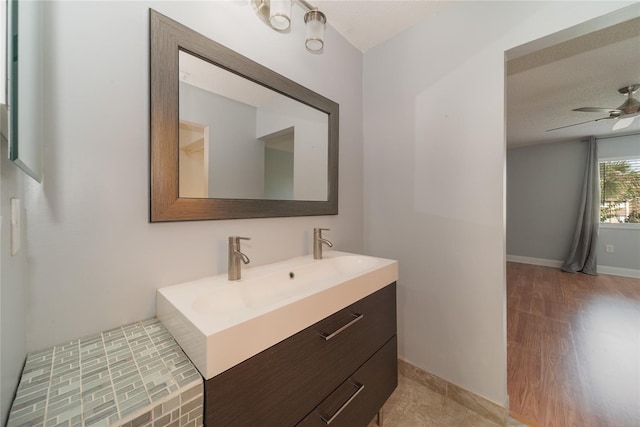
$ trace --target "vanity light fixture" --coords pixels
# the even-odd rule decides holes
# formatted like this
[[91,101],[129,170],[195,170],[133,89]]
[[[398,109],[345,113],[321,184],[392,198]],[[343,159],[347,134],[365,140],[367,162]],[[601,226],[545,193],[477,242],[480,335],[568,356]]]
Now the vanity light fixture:
[[305,12],[304,19],[306,26],[306,38],[305,45],[308,50],[314,52],[322,51],[324,44],[323,40],[326,21],[326,17],[323,13],[316,9]]
[[290,28],[292,0],[270,0],[269,15],[269,22],[272,28],[278,31],[285,31]]
[[[282,32],[286,32],[290,29],[291,21],[291,10],[292,0],[252,0],[252,4],[258,16],[268,25],[275,30]],[[307,10],[304,16],[304,20],[306,27],[306,34],[305,47],[311,52],[322,52],[324,45],[324,32],[327,20],[326,15],[305,0],[296,0],[297,3]]]

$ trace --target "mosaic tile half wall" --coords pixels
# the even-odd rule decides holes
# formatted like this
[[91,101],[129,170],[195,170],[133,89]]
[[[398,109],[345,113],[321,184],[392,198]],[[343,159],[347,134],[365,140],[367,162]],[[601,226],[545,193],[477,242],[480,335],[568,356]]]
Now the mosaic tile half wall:
[[203,425],[203,382],[199,373],[169,333],[157,319],[151,319],[71,342],[28,355],[25,367],[9,417],[8,427],[29,426],[77,426],[96,427],[125,426],[130,427],[145,426],[197,427]]

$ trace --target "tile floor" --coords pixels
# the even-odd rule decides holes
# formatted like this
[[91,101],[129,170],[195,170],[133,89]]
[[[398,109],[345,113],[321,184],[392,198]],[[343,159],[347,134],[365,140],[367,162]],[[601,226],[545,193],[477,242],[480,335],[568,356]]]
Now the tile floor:
[[[498,424],[485,419],[454,401],[441,395],[418,383],[403,376],[398,376],[398,387],[385,404],[383,409],[384,413],[383,427],[503,427]],[[526,425],[510,419],[508,427],[521,427]],[[368,427],[376,427],[375,418]]]

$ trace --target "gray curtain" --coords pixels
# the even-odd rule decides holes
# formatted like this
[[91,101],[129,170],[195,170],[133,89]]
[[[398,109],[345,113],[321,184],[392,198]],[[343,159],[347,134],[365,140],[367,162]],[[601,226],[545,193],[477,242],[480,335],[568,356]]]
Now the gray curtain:
[[597,141],[595,137],[591,136],[588,142],[589,147],[582,191],[580,208],[573,240],[569,254],[562,267],[563,272],[581,272],[597,276],[597,242],[600,219],[600,186]]

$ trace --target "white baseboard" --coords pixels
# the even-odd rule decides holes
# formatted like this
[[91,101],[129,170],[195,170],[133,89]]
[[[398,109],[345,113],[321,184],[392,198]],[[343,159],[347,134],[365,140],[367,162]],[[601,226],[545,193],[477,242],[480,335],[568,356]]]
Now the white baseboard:
[[563,260],[554,260],[537,258],[520,256],[514,255],[507,255],[505,259],[509,262],[512,262],[542,266],[560,268],[563,264]]
[[598,265],[598,273],[612,275],[628,277],[633,278],[640,278],[640,270],[615,267],[604,266]]
[[[563,265],[563,260],[554,260],[537,258],[512,255],[507,255],[505,259],[509,262],[513,262],[550,267],[559,268]],[[635,278],[640,278],[640,270],[598,265],[598,273]]]

